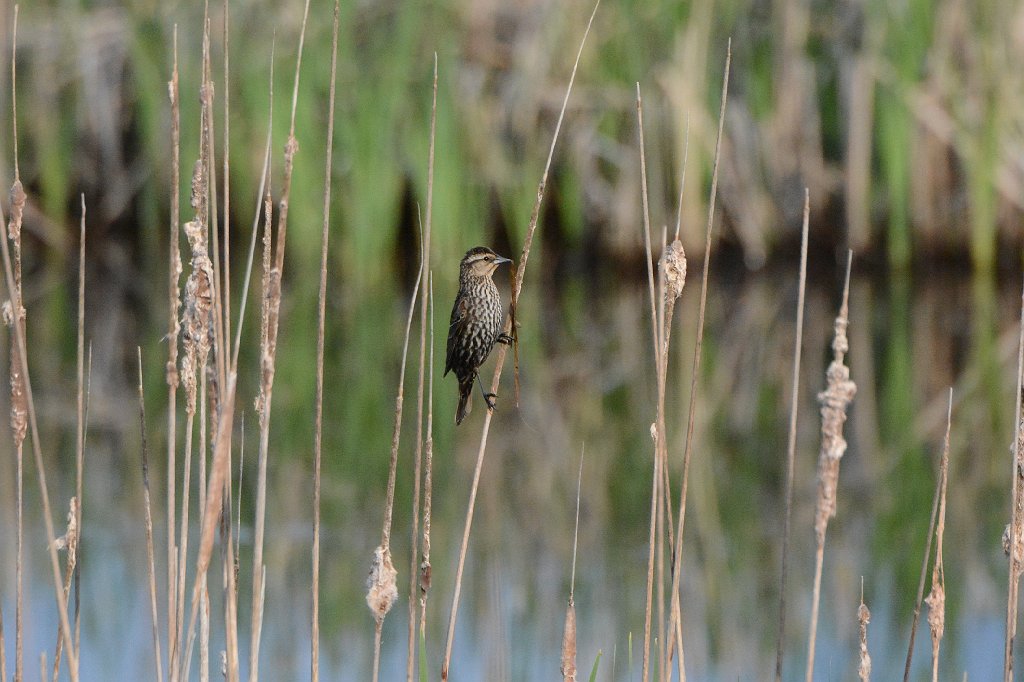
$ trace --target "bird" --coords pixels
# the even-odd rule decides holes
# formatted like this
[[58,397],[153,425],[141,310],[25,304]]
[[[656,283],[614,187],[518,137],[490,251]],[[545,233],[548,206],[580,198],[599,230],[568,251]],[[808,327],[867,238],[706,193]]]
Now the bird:
[[[459,286],[451,314],[447,345],[445,376],[452,371],[458,380],[459,400],[455,418],[456,425],[460,424],[471,409],[470,397],[474,381],[478,379],[479,368],[487,358],[496,343],[511,343],[511,336],[502,332],[504,314],[498,290],[492,278],[493,274],[501,264],[513,262],[507,258],[498,255],[488,247],[478,246],[467,251],[460,263]],[[494,394],[484,393],[484,398],[490,410],[494,408]]]

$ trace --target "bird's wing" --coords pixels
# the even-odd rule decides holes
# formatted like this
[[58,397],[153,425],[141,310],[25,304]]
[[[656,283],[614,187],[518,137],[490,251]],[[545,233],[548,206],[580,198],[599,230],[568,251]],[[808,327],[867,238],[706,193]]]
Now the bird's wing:
[[456,341],[463,333],[469,318],[468,312],[469,306],[469,300],[460,294],[456,299],[452,310],[448,335],[446,359],[445,376],[452,369],[456,345]]

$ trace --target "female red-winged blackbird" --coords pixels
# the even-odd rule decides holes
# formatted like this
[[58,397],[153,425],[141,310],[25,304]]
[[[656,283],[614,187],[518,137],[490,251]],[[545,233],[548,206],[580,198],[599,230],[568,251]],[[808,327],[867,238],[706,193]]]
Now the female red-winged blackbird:
[[[487,358],[496,342],[508,343],[511,339],[502,332],[503,312],[498,291],[492,279],[492,275],[501,263],[510,263],[510,259],[499,256],[487,247],[477,247],[467,251],[460,264],[459,288],[451,315],[447,346],[445,376],[451,370],[458,379],[460,396],[455,421],[459,425],[472,408],[469,400],[473,384],[477,377],[479,368]],[[489,408],[494,409],[493,394],[484,393]]]

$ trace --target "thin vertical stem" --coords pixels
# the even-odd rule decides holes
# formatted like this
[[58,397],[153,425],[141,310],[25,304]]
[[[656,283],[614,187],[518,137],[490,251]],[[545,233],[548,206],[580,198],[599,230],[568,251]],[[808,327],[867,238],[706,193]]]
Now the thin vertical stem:
[[[419,538],[419,519],[421,490],[424,398],[426,374],[427,316],[429,301],[428,291],[426,287],[420,302],[420,344],[417,395],[417,431],[414,459],[413,496],[411,534],[411,562],[409,580],[407,682],[412,682],[416,665],[416,594],[419,582],[418,557],[415,549]],[[434,61],[429,149],[428,153],[426,218],[423,227],[421,246],[421,273],[429,273],[430,266],[432,212],[437,102],[438,70],[437,57],[435,52]]]
[[328,253],[329,244],[332,166],[339,22],[339,0],[335,0],[333,18],[331,70],[328,109],[328,123],[325,147],[325,175],[323,195],[323,218],[321,240],[321,254],[318,308],[317,362],[316,381],[313,489],[313,521],[311,607],[311,681],[319,681],[319,594],[320,560],[320,524],[322,433],[325,331]]
[[805,196],[801,237],[801,250],[797,310],[796,334],[794,344],[791,403],[787,449],[785,495],[785,511],[782,548],[782,564],[780,574],[779,607],[775,676],[776,682],[781,682],[783,662],[786,601],[785,596],[792,509],[799,389],[804,317],[809,226],[809,190],[805,187]]
[[152,635],[154,650],[156,682],[163,680],[161,649],[159,631],[155,566],[149,475],[148,441],[146,435],[146,429],[143,382],[141,347],[137,347],[138,385],[139,411],[142,457],[142,469],[147,559],[147,565],[149,580]]
[[177,579],[179,560],[175,535],[176,505],[176,396],[179,379],[177,366],[178,337],[180,329],[178,314],[180,303],[178,283],[182,270],[178,238],[180,202],[180,110],[178,91],[177,24],[173,32],[173,63],[171,79],[168,84],[168,89],[171,108],[171,165],[169,255],[168,359],[165,376],[168,387],[167,431],[167,633],[169,678],[173,681],[177,679],[178,640],[177,609]]
[[721,101],[707,220],[697,330],[692,367],[686,438],[684,446],[681,491],[674,549],[672,599],[676,604],[672,611],[674,624],[669,637],[674,637],[679,651],[678,666],[680,680],[686,680],[681,632],[681,610],[678,606],[682,566],[682,552],[688,484],[689,467],[692,454],[692,447],[702,351],[710,264],[711,241],[717,195],[718,174],[731,64],[731,37],[728,42],[721,94]]
[[1018,431],[1021,420],[1022,396],[1022,379],[1024,379],[1024,291],[1022,291],[1022,300],[1016,389],[1015,393],[1014,426],[1011,484],[1010,551],[1004,658],[1004,682],[1013,682],[1013,647],[1016,631],[1018,593],[1020,569],[1017,548],[1017,541],[1022,521],[1018,508],[1022,502],[1018,499],[1018,479],[1021,475],[1021,464],[1022,456]]
[[289,136],[285,146],[283,185],[279,208],[275,252],[275,263],[271,276],[270,306],[268,335],[261,353],[262,377],[260,393],[261,407],[261,430],[258,463],[257,493],[253,561],[253,576],[252,633],[250,649],[250,682],[258,680],[264,586],[262,581],[266,571],[263,562],[263,549],[265,529],[266,486],[270,420],[273,390],[282,283],[283,279],[289,202],[295,153],[299,150],[295,135],[295,121],[304,42],[309,10],[309,0],[305,0],[294,75]]

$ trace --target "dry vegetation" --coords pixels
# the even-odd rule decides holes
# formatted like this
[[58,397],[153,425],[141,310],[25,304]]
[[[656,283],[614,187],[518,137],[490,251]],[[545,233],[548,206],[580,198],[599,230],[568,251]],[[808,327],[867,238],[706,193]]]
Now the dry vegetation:
[[[182,225],[178,212],[182,119],[176,44],[168,88],[172,175],[168,272],[167,441],[165,486],[151,488],[150,465],[141,348],[137,360],[141,448],[143,507],[138,522],[144,526],[155,680],[174,681],[221,676],[230,681],[259,679],[268,569],[264,554],[268,489],[274,485],[270,431],[275,382],[278,377],[279,331],[288,309],[282,308],[290,207],[298,147],[296,126],[306,22],[310,7],[307,0],[297,41],[288,133],[283,145],[273,139],[273,73],[270,82],[266,140],[249,249],[237,308],[232,308],[229,239],[229,111],[227,98],[216,99],[211,21],[204,19],[196,149],[183,152],[191,160],[190,219]],[[743,186],[739,144],[731,143],[727,106],[732,50],[727,42],[716,138],[698,124],[703,147],[715,139],[705,230],[699,310],[695,317],[680,305],[687,273],[684,196],[702,183],[681,181],[675,234],[652,229],[643,106],[637,83],[638,167],[650,317],[656,401],[652,424],[653,458],[637,460],[651,466],[645,595],[645,619],[639,660],[642,681],[685,679],[687,603],[682,597],[685,527],[691,459],[705,455],[694,435],[720,171],[723,187]],[[432,574],[434,300],[431,264],[436,131],[438,119],[438,63],[435,55],[424,217],[418,242],[419,262],[405,322],[380,542],[370,561],[367,599],[374,625],[373,680],[379,679],[385,617],[400,598],[399,584],[408,582],[407,679],[447,679],[460,664],[452,657],[462,584],[494,411],[484,416],[454,576],[443,660],[430,658],[426,617]],[[23,638],[23,446],[29,437],[39,486],[58,620],[52,675],[78,680],[81,649],[77,557],[90,539],[82,511],[91,493],[84,485],[88,388],[84,334],[85,200],[81,206],[77,359],[76,469],[74,494],[60,493],[70,506],[66,531],[58,537],[51,502],[30,377],[22,285],[22,219],[26,203],[15,146],[14,175],[2,252],[6,286],[4,317],[10,329],[10,406],[16,473],[16,583],[14,680],[27,679]],[[813,585],[799,588],[812,597],[805,679],[814,680],[817,623],[828,523],[839,511],[839,463],[846,449],[844,425],[857,388],[850,377],[848,326],[868,323],[851,314],[850,285],[851,252],[821,402],[821,435],[813,529],[817,550]],[[319,680],[320,608],[321,477],[333,145],[340,5],[335,1],[326,132],[317,327],[313,457],[309,467],[312,508],[310,603],[311,680]],[[932,680],[938,680],[946,594],[943,554],[952,406],[951,392],[946,431],[906,663],[908,676],[927,569],[931,566],[931,589],[926,600],[932,645]],[[822,186],[805,190],[786,487],[775,676],[783,678],[790,506],[793,496],[810,206],[821,202]],[[419,336],[409,555],[394,559],[391,544],[399,473],[408,346],[418,305]],[[517,310],[559,136],[598,6],[582,33],[527,224],[511,290],[513,311]],[[1021,573],[1021,437],[1013,445],[1012,516],[1005,545],[1013,558],[1009,582],[1005,676],[1011,678],[1017,583]],[[686,429],[666,407],[672,334],[677,327],[695,335]],[[243,557],[241,406],[254,397],[258,421],[255,500],[243,526],[253,528],[252,555]],[[560,661],[563,680],[577,680],[576,558],[581,500],[587,497],[581,457],[576,496],[576,523]],[[773,174],[822,177],[823,161],[807,140],[793,140],[795,154],[773,154]],[[262,237],[259,334],[246,327],[245,311],[258,237]],[[867,627],[870,617],[862,593],[860,608],[848,616],[860,624],[859,676],[866,681],[871,673]],[[794,57],[779,75],[781,85],[799,93],[811,83]],[[250,576],[249,617],[240,621],[240,575]],[[9,657],[0,611],[0,679],[7,679]],[[499,345],[490,392],[497,393],[507,354]],[[243,339],[255,339],[254,363],[240,367]],[[223,24],[224,85],[229,77],[228,21]],[[241,393],[241,372],[254,375],[255,396]],[[154,529],[167,528],[166,554],[155,549]],[[671,491],[674,457],[679,459],[681,490]],[[183,268],[178,248],[183,235],[189,247],[188,266]],[[215,132],[224,137],[220,183]],[[515,334],[517,322],[510,313],[504,331]],[[223,131],[216,127],[217,106],[223,106]],[[166,499],[165,519],[158,519],[160,494]],[[225,642],[223,652],[210,651],[213,640]],[[788,128],[776,143],[796,135]],[[12,68],[12,102],[17,102]]]

